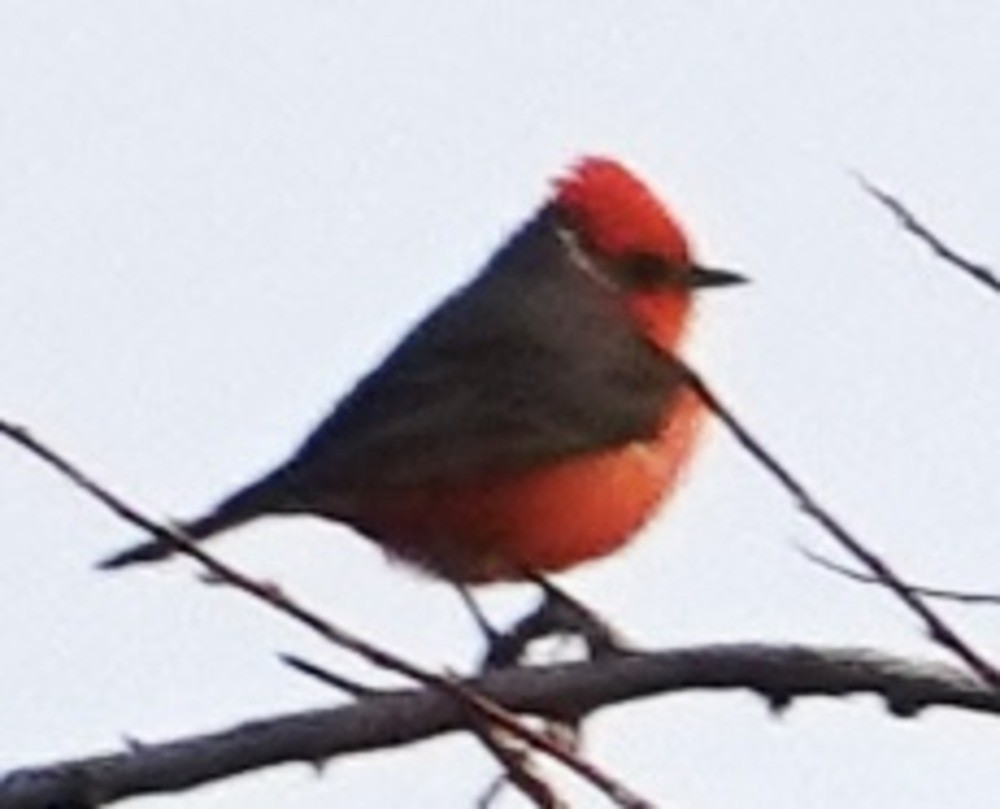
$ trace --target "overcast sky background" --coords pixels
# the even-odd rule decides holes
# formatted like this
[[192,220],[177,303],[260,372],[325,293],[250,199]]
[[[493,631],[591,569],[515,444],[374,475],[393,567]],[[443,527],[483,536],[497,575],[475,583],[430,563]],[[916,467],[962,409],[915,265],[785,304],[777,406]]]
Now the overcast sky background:
[[[110,2],[3,0],[0,24],[0,417],[24,423],[133,502],[157,515],[189,515],[283,457],[323,412],[433,301],[466,278],[545,195],[549,178],[582,153],[609,153],[636,167],[684,217],[706,262],[741,270],[757,283],[706,300],[688,355],[741,415],[846,521],[911,577],[951,585],[1000,590],[1000,438],[1000,301],[931,257],[857,188],[852,169],[896,192],[957,249],[1000,264],[997,211],[1000,194],[1000,4],[981,2],[546,2]],[[112,577],[94,573],[91,563],[134,537],[132,531],[23,453],[0,441],[0,622],[5,658],[0,670],[0,769],[120,748],[123,736],[155,741],[224,727],[244,719],[330,703],[335,696],[281,667],[274,652],[291,651],[377,683],[385,680],[235,593],[200,585],[188,563]],[[997,721],[940,710],[903,723],[870,699],[799,702],[780,720],[748,694],[659,698],[604,712],[588,722],[589,754],[644,795],[690,809],[996,806]],[[626,554],[561,579],[639,641],[655,647],[736,639],[837,643],[938,657],[913,619],[885,595],[842,581],[803,561],[795,547],[832,548],[721,430],[714,429],[682,495]],[[469,667],[480,647],[467,616],[449,588],[403,573],[347,530],[305,520],[265,521],[215,547],[227,559],[284,587],[336,621],[429,666]],[[470,806],[495,769],[473,740],[453,739],[336,763],[321,777],[294,765],[142,807]],[[998,611],[946,610],[986,652],[1000,658]],[[486,597],[494,616],[511,616],[534,603],[529,588],[508,586]],[[564,779],[575,806],[604,805],[586,786]]]

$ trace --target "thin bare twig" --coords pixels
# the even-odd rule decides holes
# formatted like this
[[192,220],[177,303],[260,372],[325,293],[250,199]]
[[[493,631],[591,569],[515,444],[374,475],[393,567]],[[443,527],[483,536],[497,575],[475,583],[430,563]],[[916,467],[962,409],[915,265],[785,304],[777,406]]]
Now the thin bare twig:
[[[488,787],[478,804],[487,808],[505,783],[513,786],[535,805],[543,809],[562,809],[568,805],[559,799],[553,788],[542,779],[534,770],[530,755],[530,748],[518,749],[492,724],[484,720],[482,713],[477,710],[468,710],[471,729],[503,769],[503,774]],[[349,680],[316,664],[294,655],[282,654],[282,661],[298,672],[347,693],[358,700],[376,697],[384,693]]]
[[292,654],[282,653],[277,657],[288,667],[297,672],[346,694],[357,700],[372,698],[384,693],[379,689],[373,688],[346,677]]
[[517,789],[527,800],[540,809],[568,809],[569,805],[558,796],[554,789],[536,770],[530,756],[530,748],[518,748],[500,731],[492,725],[484,721],[481,715],[470,711],[470,720],[481,742],[503,769],[503,775],[495,782],[489,785],[479,802],[479,806],[488,808],[499,794],[505,784]]
[[487,720],[495,723],[530,746],[551,756],[601,791],[616,804],[627,809],[646,809],[652,805],[575,752],[564,748],[520,722],[517,717],[449,678],[436,675],[339,627],[293,600],[269,583],[258,581],[208,554],[177,529],[157,523],[99,484],[60,454],[32,436],[25,428],[0,420],[0,433],[48,464],[96,499],[121,518],[158,539],[172,544],[182,553],[199,561],[212,576],[228,584],[312,630],[328,641],[348,650],[378,667],[404,676],[420,684],[447,694],[465,708],[477,711]]
[[[1000,605],[1000,594],[965,591],[905,583],[908,589],[926,598],[951,601],[965,605],[978,606],[978,605],[995,606]],[[797,549],[810,561],[848,579],[861,583],[885,586],[884,582],[876,576],[869,575],[840,564],[823,555],[804,547]]]
[[892,592],[914,613],[922,620],[931,638],[959,658],[986,683],[995,688],[1000,688],[1000,672],[982,656],[895,573],[891,567],[845,527],[843,523],[816,499],[801,481],[756,438],[693,370],[685,366],[688,383],[745,450],[792,496],[804,513],[816,522],[834,539]]
[[[497,783],[509,783],[520,791],[537,806],[543,809],[560,809],[563,805],[549,785],[533,772],[528,750],[518,750],[510,742],[506,741],[496,727],[485,720],[480,710],[467,710],[471,729],[504,770]],[[349,680],[316,664],[294,655],[284,654],[279,658],[294,670],[324,684],[345,692],[359,700],[376,697],[384,693]],[[487,790],[481,803],[487,806],[492,794],[500,788],[494,782]]]
[[889,210],[897,219],[901,226],[927,245],[935,255],[971,277],[996,293],[1000,293],[1000,278],[992,268],[964,257],[948,246],[932,231],[920,222],[906,206],[897,198],[881,189],[859,173],[855,173],[855,177],[865,191]]
[[[575,754],[570,749],[543,733],[539,733],[531,738],[531,746],[562,762],[567,757],[575,759],[574,770],[600,789],[603,793],[617,805],[631,809],[655,809],[654,805],[636,794],[616,779],[609,777],[606,773]],[[482,715],[494,725],[520,738],[525,739],[520,730],[523,726],[516,715],[472,688],[457,681],[453,681],[453,685],[464,693],[468,702],[478,708]]]

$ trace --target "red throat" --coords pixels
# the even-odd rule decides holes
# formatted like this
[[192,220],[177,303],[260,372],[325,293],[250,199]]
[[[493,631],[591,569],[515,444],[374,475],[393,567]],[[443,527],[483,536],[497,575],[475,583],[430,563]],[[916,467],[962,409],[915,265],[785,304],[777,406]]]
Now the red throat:
[[555,204],[570,216],[578,230],[594,247],[610,257],[624,256],[633,253],[651,253],[679,263],[687,263],[690,259],[690,250],[686,235],[669,211],[639,179],[617,161],[601,157],[586,157],[579,162],[568,175],[556,181]]

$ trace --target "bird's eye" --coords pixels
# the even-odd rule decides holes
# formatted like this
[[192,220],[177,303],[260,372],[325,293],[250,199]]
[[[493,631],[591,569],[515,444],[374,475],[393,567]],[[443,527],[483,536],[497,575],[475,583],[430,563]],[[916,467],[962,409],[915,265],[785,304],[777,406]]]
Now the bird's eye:
[[638,253],[630,257],[623,269],[623,275],[630,287],[640,289],[655,289],[675,284],[678,277],[678,270],[662,258],[656,255],[648,253]]

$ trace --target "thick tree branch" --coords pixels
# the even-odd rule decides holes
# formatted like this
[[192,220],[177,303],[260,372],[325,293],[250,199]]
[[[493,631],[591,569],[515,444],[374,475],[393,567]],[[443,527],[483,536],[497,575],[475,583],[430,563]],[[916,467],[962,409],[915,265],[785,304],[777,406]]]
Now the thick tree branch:
[[[882,697],[890,713],[907,718],[933,705],[1000,715],[1000,695],[958,667],[882,654],[863,649],[730,644],[687,648],[548,667],[501,670],[463,684],[511,712],[549,716],[576,715],[638,698],[703,689],[750,690],[778,709],[799,697],[873,694]],[[127,751],[12,772],[0,784],[0,804],[6,809],[39,809],[43,807],[93,807],[136,795],[181,790],[265,767],[292,762],[320,763],[335,757],[404,745],[468,728],[467,709],[436,688],[390,691],[336,708],[299,713],[251,722],[220,732],[160,744],[138,745]]]

